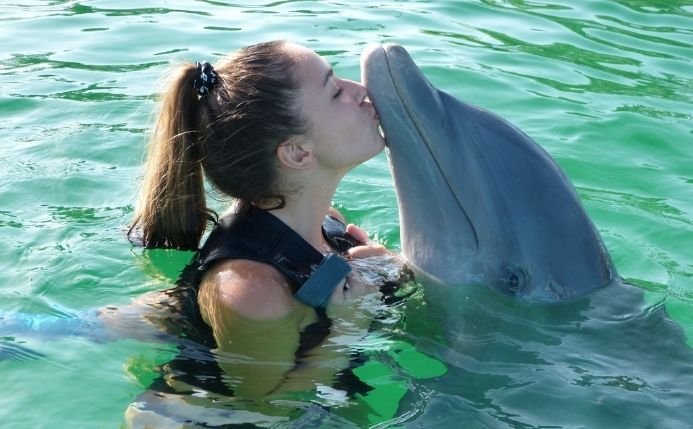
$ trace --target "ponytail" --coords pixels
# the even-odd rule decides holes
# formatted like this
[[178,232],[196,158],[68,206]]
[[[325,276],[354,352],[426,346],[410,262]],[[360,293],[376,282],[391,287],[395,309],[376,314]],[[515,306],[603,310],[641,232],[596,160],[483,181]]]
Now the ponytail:
[[150,143],[144,177],[135,216],[127,236],[132,240],[134,235],[146,248],[173,248],[181,250],[197,250],[208,221],[215,221],[216,214],[206,206],[199,142],[200,134],[199,130],[198,95],[193,85],[196,72],[195,66],[186,64],[175,74],[167,92],[164,94],[153,137]]

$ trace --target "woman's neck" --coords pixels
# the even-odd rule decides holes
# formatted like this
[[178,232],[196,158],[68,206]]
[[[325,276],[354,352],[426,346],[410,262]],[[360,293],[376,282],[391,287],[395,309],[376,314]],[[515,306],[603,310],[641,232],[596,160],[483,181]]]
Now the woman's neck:
[[323,220],[331,205],[332,199],[342,176],[326,177],[306,183],[297,191],[286,196],[285,205],[279,209],[272,210],[271,213],[277,217],[299,234],[307,242],[320,251],[326,250],[321,228]]

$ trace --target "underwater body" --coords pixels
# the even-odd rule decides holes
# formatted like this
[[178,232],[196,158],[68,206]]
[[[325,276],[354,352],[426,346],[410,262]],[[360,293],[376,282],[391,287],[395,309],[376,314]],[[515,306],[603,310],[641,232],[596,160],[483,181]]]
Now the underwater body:
[[[191,253],[133,248],[124,237],[132,212],[147,139],[161,78],[171,66],[182,61],[216,61],[222,54],[258,41],[284,37],[320,52],[342,77],[359,80],[359,56],[367,44],[395,42],[405,46],[429,81],[455,98],[499,115],[532,138],[554,158],[573,184],[624,285],[598,288],[575,300],[548,306],[509,298],[489,284],[432,284],[420,273],[415,293],[397,304],[378,305],[376,320],[365,337],[343,338],[346,353],[356,350],[367,355],[359,374],[373,389],[364,397],[341,396],[338,390],[264,403],[206,396],[204,389],[181,394],[162,415],[191,420],[189,426],[206,427],[246,421],[261,427],[457,427],[482,428],[575,427],[687,427],[689,395],[670,380],[680,372],[682,384],[688,380],[684,342],[693,347],[693,143],[691,2],[478,0],[313,2],[126,2],[98,1],[8,2],[0,11],[5,36],[0,53],[0,241],[0,314],[26,315],[12,322],[26,331],[7,336],[0,319],[2,428],[99,428],[123,425],[125,411],[165,373],[164,367],[181,354],[178,337],[146,339],[90,337],[95,308],[120,313],[135,299],[172,288]],[[389,249],[403,250],[397,201],[385,152],[345,176],[333,205]],[[57,318],[84,335],[45,334]],[[134,333],[145,335],[139,316],[132,313]],[[221,213],[229,203],[210,198],[209,204]],[[191,374],[198,354],[190,342]]]

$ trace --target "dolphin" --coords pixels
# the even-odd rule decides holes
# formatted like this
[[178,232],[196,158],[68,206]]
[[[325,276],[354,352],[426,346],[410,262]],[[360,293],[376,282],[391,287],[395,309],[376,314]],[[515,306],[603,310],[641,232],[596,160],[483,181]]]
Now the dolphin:
[[361,57],[362,80],[379,116],[385,136],[398,201],[400,221],[401,253],[414,270],[445,284],[485,284],[502,293],[529,302],[556,302],[578,297],[613,282],[618,276],[597,230],[586,213],[572,184],[549,154],[524,133],[499,116],[455,98],[432,85],[425,77],[404,48],[395,44],[367,46]]
[[400,212],[401,252],[423,285],[425,299],[408,303],[403,330],[419,350],[447,364],[447,374],[431,382],[411,380],[410,392],[435,392],[411,398],[423,412],[408,422],[408,427],[455,426],[462,420],[474,427],[649,427],[690,428],[693,421],[693,354],[682,328],[668,316],[665,297],[651,294],[646,302],[641,289],[620,279],[601,240],[569,180],[549,155],[527,136],[499,116],[461,101],[432,86],[402,47],[393,44],[367,47],[362,56],[362,79],[379,116],[386,140]]

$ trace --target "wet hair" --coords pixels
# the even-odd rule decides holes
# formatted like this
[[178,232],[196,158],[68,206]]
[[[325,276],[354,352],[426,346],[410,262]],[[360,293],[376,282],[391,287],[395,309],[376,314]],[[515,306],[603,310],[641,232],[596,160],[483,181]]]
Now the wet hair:
[[278,181],[278,169],[275,156],[278,145],[290,137],[306,133],[307,125],[301,114],[299,84],[293,72],[296,60],[286,49],[286,41],[272,41],[243,48],[215,66],[216,82],[206,95],[200,96],[193,84],[200,70],[193,64],[184,64],[177,69],[163,97],[154,132],[150,144],[139,201],[128,236],[149,248],[157,247],[196,250],[208,223],[216,221],[216,215],[206,204],[203,175],[217,191],[236,200],[241,210],[255,204],[271,205],[275,208],[283,206],[284,200]]

